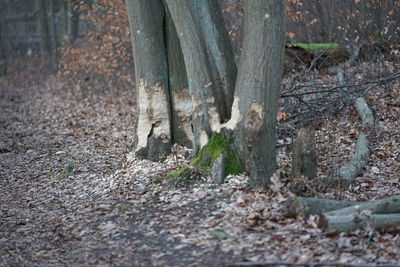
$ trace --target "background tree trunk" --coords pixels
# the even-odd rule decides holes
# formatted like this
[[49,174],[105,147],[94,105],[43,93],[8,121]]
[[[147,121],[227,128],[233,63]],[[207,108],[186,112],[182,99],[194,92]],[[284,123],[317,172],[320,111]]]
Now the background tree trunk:
[[164,11],[160,0],[128,0],[126,3],[129,19],[133,49],[135,66],[137,99],[139,112],[135,145],[137,154],[151,160],[161,160],[167,156],[170,152],[171,146],[170,113],[168,86],[168,70],[164,39],[163,23],[164,21]]
[[53,0],[48,0],[47,2],[49,9],[50,13],[49,24],[50,42],[51,46],[51,52],[52,64],[56,69],[57,65],[57,46],[58,48],[57,42],[56,23],[56,13],[54,4]]
[[0,11],[0,77],[4,75],[6,75],[6,57],[5,50],[3,45],[2,32],[2,15]]
[[235,92],[240,111],[243,117],[236,132],[235,144],[240,154],[241,158],[245,160],[245,164],[250,176],[250,186],[255,187],[267,187],[270,183],[270,178],[277,168],[276,157],[276,125],[277,105],[280,89],[280,85],[283,73],[284,43],[284,1],[276,0],[267,1],[261,0],[245,0],[244,5],[245,14],[244,27],[244,41]]
[[168,7],[173,19],[180,41],[184,58],[187,73],[189,88],[189,93],[193,104],[192,124],[194,136],[194,145],[195,151],[207,144],[208,140],[214,132],[219,132],[221,123],[229,119],[234,87],[237,71],[234,59],[234,56],[230,42],[224,23],[221,10],[218,1],[212,0],[197,1],[195,0],[166,0]]
[[74,0],[68,0],[67,9],[67,39],[69,44],[71,44],[76,40],[78,36],[79,24],[79,13],[77,9],[76,8],[77,3],[78,5],[78,1]]
[[51,47],[50,40],[49,27],[47,19],[47,12],[45,0],[35,0],[36,13],[37,23],[39,34],[39,47],[40,55],[46,57],[44,56],[49,56],[51,53]]

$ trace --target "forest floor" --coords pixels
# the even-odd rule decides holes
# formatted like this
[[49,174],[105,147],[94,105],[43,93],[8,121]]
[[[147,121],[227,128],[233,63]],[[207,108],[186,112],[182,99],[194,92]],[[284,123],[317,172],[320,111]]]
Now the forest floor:
[[[270,192],[249,189],[245,176],[230,177],[224,185],[216,186],[207,180],[189,187],[169,187],[164,183],[157,184],[158,177],[187,164],[187,148],[176,147],[173,154],[162,164],[138,159],[129,151],[134,133],[132,126],[135,116],[133,91],[111,90],[84,98],[78,97],[75,91],[62,89],[62,82],[39,72],[15,73],[0,79],[0,266],[58,266],[62,265],[141,266],[213,266],[246,261],[291,262],[303,263],[318,262],[344,264],[398,264],[400,260],[400,229],[377,231],[371,228],[335,235],[326,235],[315,225],[315,219],[285,218],[279,208],[289,195],[286,185],[276,180]],[[376,123],[371,145],[372,154],[368,165],[352,185],[345,189],[333,188],[319,197],[364,201],[386,197],[400,193],[400,82],[396,80],[384,87],[375,86],[368,94],[367,100],[374,112]],[[352,107],[337,115],[330,117],[319,123],[316,131],[320,176],[325,177],[352,155],[360,121]],[[354,77],[368,78],[379,75],[380,65],[363,64],[353,70]],[[290,149],[283,145],[278,152],[279,165],[286,174],[290,169]],[[279,143],[291,142],[290,137],[284,137]]]

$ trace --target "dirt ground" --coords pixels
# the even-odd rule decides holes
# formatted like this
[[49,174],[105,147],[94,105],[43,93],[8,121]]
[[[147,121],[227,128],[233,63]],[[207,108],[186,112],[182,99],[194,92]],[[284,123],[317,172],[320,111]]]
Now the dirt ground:
[[[336,262],[338,267],[346,263],[364,265],[385,263],[395,267],[400,261],[400,234],[398,230],[377,231],[370,228],[339,235],[327,236],[316,227],[314,217],[308,220],[283,218],[279,205],[289,197],[284,185],[277,182],[272,192],[248,189],[245,176],[230,177],[222,186],[214,185],[208,180],[190,187],[167,187],[153,182],[160,176],[187,164],[185,157],[188,149],[176,147],[173,154],[162,164],[138,159],[129,151],[134,134],[132,125],[135,117],[133,92],[116,90],[83,99],[76,96],[76,92],[62,89],[60,82],[38,73],[28,75],[16,74],[0,79],[0,266],[222,266],[245,261],[292,262]],[[320,196],[362,201],[400,194],[400,137],[399,108],[400,91],[398,82],[383,91],[378,90],[368,98],[376,117],[377,125],[370,162],[354,185],[340,192],[334,190]],[[351,109],[342,117],[334,117],[326,121],[317,132],[319,148],[328,152],[321,155],[321,168],[340,164],[341,155],[351,152],[357,125],[357,114]],[[284,148],[278,154],[282,170],[289,167],[290,152]],[[325,137],[329,136],[329,147]]]

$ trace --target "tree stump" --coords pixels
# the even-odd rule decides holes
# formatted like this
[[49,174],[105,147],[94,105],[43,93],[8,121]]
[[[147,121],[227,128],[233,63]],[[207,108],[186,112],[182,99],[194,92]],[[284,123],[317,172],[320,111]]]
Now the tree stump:
[[317,158],[316,147],[314,137],[312,133],[308,130],[304,128],[301,128],[298,133],[298,136],[293,148],[292,167],[291,180],[294,181],[298,179],[302,176],[306,177],[307,180],[311,180],[317,178]]

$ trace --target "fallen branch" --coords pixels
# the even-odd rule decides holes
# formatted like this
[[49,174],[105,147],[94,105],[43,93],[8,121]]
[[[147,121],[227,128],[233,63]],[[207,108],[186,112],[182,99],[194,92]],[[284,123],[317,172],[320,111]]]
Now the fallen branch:
[[400,214],[379,214],[377,215],[353,215],[335,216],[331,216],[321,215],[320,217],[318,226],[326,233],[334,233],[347,232],[351,231],[368,226],[375,229],[383,229],[392,226],[400,226]]
[[368,147],[369,143],[367,136],[364,132],[361,132],[358,137],[356,145],[356,150],[349,162],[341,166],[338,171],[337,174],[338,177],[347,184],[353,181],[361,171],[363,167],[367,164],[370,152]]
[[334,200],[315,198],[296,197],[291,199],[290,199],[283,204],[282,209],[283,214],[287,217],[294,217],[301,216],[306,218],[310,215],[320,215],[327,212],[347,207],[354,205],[360,204],[360,202],[350,201],[344,201]]

